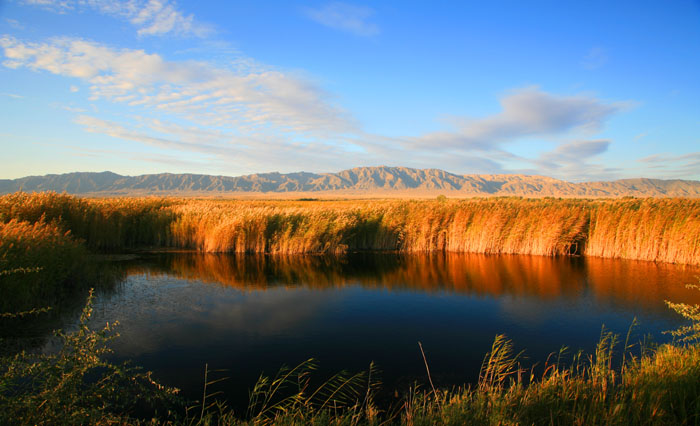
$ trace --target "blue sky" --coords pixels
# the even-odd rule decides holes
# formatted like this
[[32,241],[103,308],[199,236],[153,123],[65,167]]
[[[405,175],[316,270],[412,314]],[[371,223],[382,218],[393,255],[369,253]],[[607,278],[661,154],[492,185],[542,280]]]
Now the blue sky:
[[290,1],[218,2],[154,0],[0,0],[0,141],[3,157],[0,179],[76,171],[110,171],[131,175],[162,172],[237,175],[260,172],[331,172],[354,167],[384,165],[442,169],[461,174],[535,173],[572,181],[603,180],[631,177],[700,179],[700,3],[696,1],[476,2],[294,2]]

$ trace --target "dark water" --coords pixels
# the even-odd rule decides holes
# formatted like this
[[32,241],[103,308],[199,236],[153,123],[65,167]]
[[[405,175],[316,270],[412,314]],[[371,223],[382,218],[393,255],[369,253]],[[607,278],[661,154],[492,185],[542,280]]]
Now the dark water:
[[592,352],[603,326],[624,336],[635,316],[640,324],[633,334],[633,342],[650,332],[659,342],[669,338],[661,333],[682,323],[664,304],[664,300],[700,303],[700,291],[685,289],[684,284],[697,282],[698,268],[618,260],[453,254],[427,255],[351,255],[341,258],[202,255],[198,254],[161,254],[119,263],[125,277],[115,290],[99,293],[93,316],[94,325],[118,321],[121,337],[113,343],[116,361],[129,359],[151,371],[161,382],[181,388],[188,398],[200,397],[204,367],[229,370],[214,376],[230,378],[211,390],[221,390],[234,407],[245,407],[248,391],[261,373],[274,374],[281,365],[293,365],[312,357],[320,362],[319,378],[343,369],[354,371],[366,370],[372,360],[379,366],[386,394],[405,390],[415,382],[425,382],[426,374],[418,343],[422,342],[436,386],[452,386],[476,381],[482,359],[497,334],[506,334],[532,363],[541,362],[564,345]]

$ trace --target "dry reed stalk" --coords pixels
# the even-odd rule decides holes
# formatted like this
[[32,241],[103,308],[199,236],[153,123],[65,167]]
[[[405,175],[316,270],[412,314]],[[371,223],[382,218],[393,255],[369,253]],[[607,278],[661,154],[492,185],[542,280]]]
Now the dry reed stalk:
[[0,197],[0,223],[15,219],[33,223],[43,217],[48,221],[54,221],[77,237],[85,240],[90,249],[109,250],[146,246],[190,248],[204,252],[259,253],[341,253],[357,250],[394,250],[404,252],[469,252],[493,254],[526,254],[551,256],[576,254],[700,265],[700,201],[689,199],[657,199],[579,200],[504,198],[429,201],[336,201],[328,202],[201,200],[143,198],[85,199],[52,193],[27,194],[17,193]]

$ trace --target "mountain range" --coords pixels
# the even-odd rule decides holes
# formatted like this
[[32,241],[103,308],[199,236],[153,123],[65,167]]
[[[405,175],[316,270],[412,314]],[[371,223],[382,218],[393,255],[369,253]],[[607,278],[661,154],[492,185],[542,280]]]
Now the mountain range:
[[9,180],[0,180],[0,193],[52,191],[92,196],[157,195],[192,196],[245,196],[279,198],[291,198],[303,195],[330,197],[433,197],[441,194],[454,197],[488,196],[563,197],[700,197],[700,181],[648,179],[644,178],[574,183],[543,176],[512,175],[508,174],[488,175],[459,175],[436,169],[419,169],[381,166],[377,167],[360,167],[333,173],[314,173],[302,172],[283,174],[274,172],[233,177],[193,174],[151,174],[135,176],[124,176],[110,172],[79,172],[56,175],[32,176]]

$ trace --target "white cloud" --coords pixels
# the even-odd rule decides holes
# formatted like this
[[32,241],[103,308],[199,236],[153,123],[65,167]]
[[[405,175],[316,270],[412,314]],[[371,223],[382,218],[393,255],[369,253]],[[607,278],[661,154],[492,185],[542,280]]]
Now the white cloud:
[[69,89],[71,93],[75,93],[79,91],[80,90],[77,86],[73,85],[71,85]]
[[327,94],[310,82],[290,74],[261,67],[234,70],[217,67],[207,63],[190,61],[180,62],[167,61],[157,54],[149,54],[142,50],[115,49],[93,42],[78,39],[62,38],[43,43],[22,42],[10,36],[0,37],[0,45],[6,58],[3,64],[11,69],[26,68],[36,71],[48,71],[55,74],[79,79],[88,83],[92,99],[105,99],[135,107],[142,107],[178,116],[203,125],[234,127],[243,131],[266,131],[302,133],[325,135],[353,130],[353,124],[342,110],[328,102]]
[[405,142],[407,146],[439,149],[443,148],[487,151],[497,149],[504,143],[527,137],[538,137],[559,136],[574,132],[590,133],[599,130],[608,118],[623,108],[621,103],[606,103],[594,97],[588,96],[559,96],[547,93],[535,88],[524,88],[513,92],[501,99],[502,112],[492,116],[479,119],[456,118],[452,120],[457,130],[452,132],[438,132],[426,134],[415,138],[407,138]]
[[[573,142],[565,142],[575,135],[587,135],[599,131],[610,117],[627,107],[629,103],[610,103],[589,95],[562,96],[545,92],[537,88],[531,87],[512,91],[501,99],[502,111],[487,117],[475,119],[456,117],[449,119],[455,130],[434,132],[412,137],[385,139],[385,148],[379,143],[375,145],[366,144],[368,150],[388,158],[398,158],[407,157],[399,153],[391,155],[391,146],[401,146],[423,164],[436,164],[441,168],[470,173],[507,173],[544,174],[570,180],[580,180],[618,177],[620,170],[595,163],[596,156],[605,153],[611,144],[610,140],[577,140]],[[526,157],[509,152],[508,147],[520,143],[539,139],[546,139],[558,144],[552,151],[534,157]]]
[[59,13],[66,13],[72,11],[93,10],[106,15],[112,16],[126,20],[136,27],[138,35],[161,35],[172,34],[186,36],[204,37],[212,32],[211,27],[195,20],[193,15],[186,15],[179,10],[175,2],[170,0],[128,0],[124,1],[102,0],[24,0],[26,4],[35,5]]
[[371,8],[339,2],[331,2],[317,9],[308,8],[304,11],[308,17],[316,22],[333,29],[344,31],[360,36],[373,36],[379,34],[379,27],[375,24],[368,21],[375,14]]

